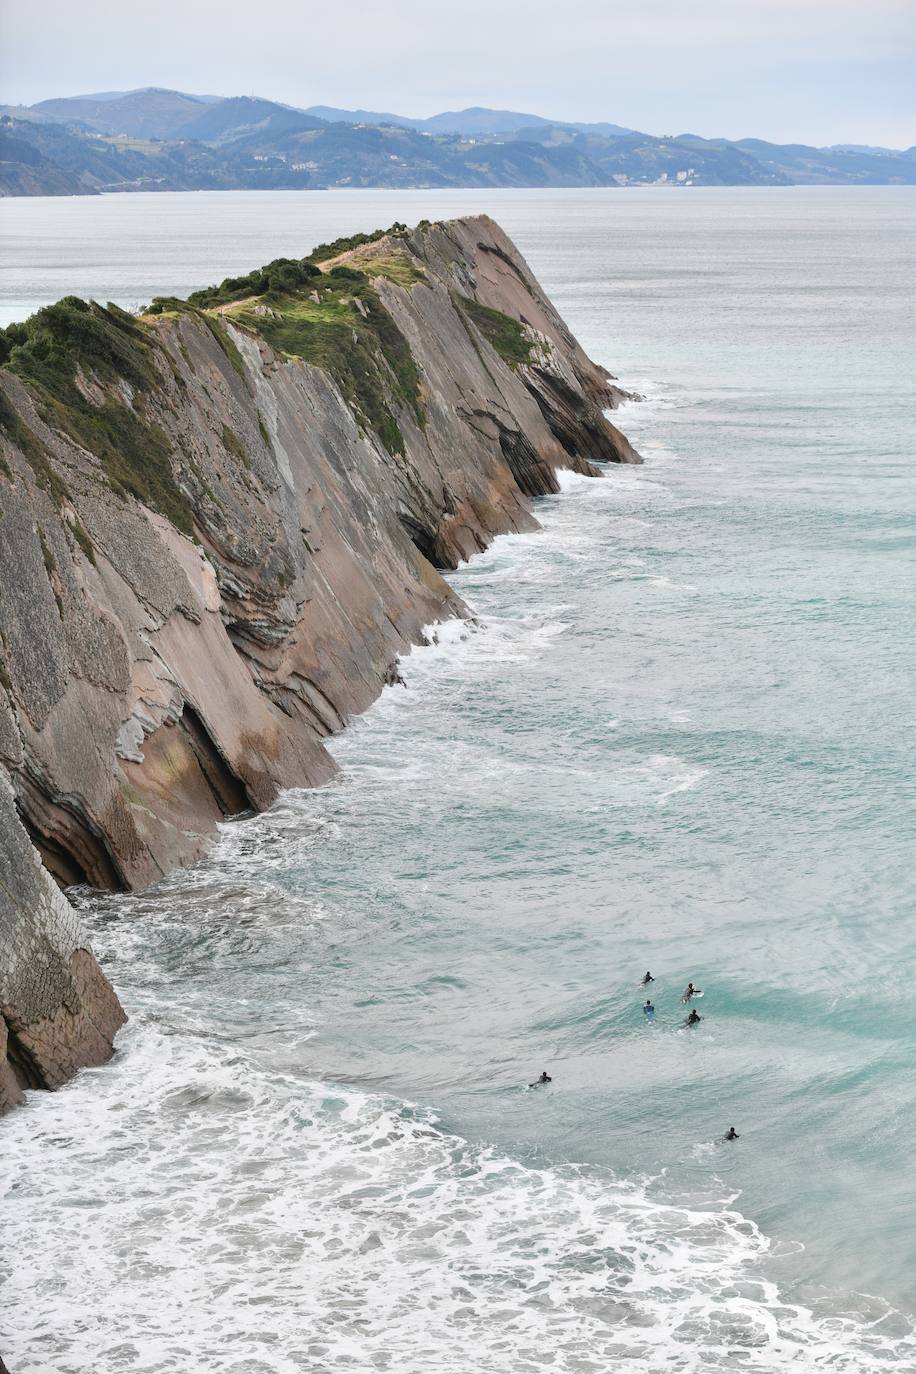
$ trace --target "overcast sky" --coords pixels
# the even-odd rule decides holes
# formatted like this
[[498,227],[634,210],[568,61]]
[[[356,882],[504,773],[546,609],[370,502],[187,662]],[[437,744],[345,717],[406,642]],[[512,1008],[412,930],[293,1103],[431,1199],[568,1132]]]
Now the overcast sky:
[[848,141],[908,147],[916,142],[916,0],[581,0],[575,5],[542,0],[323,0],[245,0],[0,0],[0,100],[29,103],[52,96],[154,85],[222,95],[253,93],[297,105],[329,104],[421,115],[478,104],[541,113],[560,119],[608,120],[653,133],[749,136],[823,144]]

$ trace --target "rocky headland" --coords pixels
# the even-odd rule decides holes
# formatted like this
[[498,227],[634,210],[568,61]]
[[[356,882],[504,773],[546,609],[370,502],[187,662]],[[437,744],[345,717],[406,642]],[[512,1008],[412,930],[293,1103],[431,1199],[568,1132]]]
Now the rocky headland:
[[534,528],[530,499],[556,490],[559,467],[597,475],[596,463],[640,461],[604,413],[619,399],[608,373],[587,358],[500,227],[486,217],[393,229],[325,246],[303,260],[283,260],[182,300],[158,299],[140,317],[69,297],[0,335],[0,1054],[0,1109],[17,1101],[25,1087],[56,1087],[79,1067],[105,1061],[124,1014],[89,949],[62,888],[77,883],[127,891],[200,857],[224,819],[269,806],[283,788],[320,785],[335,772],[323,740],[372,702],[430,623],[467,612],[440,573],[475,554],[501,532]]

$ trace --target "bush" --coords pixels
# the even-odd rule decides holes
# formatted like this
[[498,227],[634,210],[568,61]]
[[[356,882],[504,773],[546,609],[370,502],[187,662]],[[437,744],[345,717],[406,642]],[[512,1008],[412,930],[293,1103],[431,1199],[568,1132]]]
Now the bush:
[[345,282],[364,283],[367,279],[366,275],[362,272],[341,264],[330,269],[325,275],[327,280],[332,283],[339,282]]
[[21,375],[41,381],[53,391],[56,376],[72,378],[78,364],[105,377],[124,377],[136,387],[148,385],[152,379],[147,342],[135,320],[122,310],[116,314],[97,305],[70,296],[37,312],[24,324],[10,327],[6,332],[8,340],[14,330],[17,341],[9,356],[10,365]]
[[308,259],[295,260],[286,258],[280,258],[243,276],[224,279],[220,285],[203,289],[189,294],[188,301],[191,305],[201,308],[209,308],[256,295],[288,293],[300,289],[320,274],[320,270]]
[[347,237],[340,238],[329,243],[318,245],[309,256],[309,260],[314,263],[319,263],[330,259],[358,247],[375,242],[388,235],[400,236],[407,232],[407,226],[400,222],[396,222],[387,229],[380,229],[368,234],[360,233]]

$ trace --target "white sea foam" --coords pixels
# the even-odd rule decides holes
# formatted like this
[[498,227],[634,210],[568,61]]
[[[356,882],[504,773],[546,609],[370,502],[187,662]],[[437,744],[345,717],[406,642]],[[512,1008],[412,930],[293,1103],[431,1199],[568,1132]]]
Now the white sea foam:
[[913,1336],[881,1303],[857,1298],[848,1310],[826,1302],[816,1311],[782,1299],[775,1283],[761,1275],[769,1244],[728,1202],[654,1201],[650,1188],[571,1168],[534,1168],[449,1134],[422,1112],[354,1090],[265,1074],[234,1046],[173,1034],[143,1020],[128,1031],[118,1064],[84,1075],[55,1097],[36,1099],[5,1126],[4,1304],[7,1357],[16,1374],[172,1374],[177,1369],[229,1374],[396,1370],[401,1374],[523,1374],[548,1368],[568,1374],[614,1369],[741,1370],[764,1374],[785,1370],[873,1371],[908,1368],[916,1358]]
[[570,469],[556,469],[555,475],[561,493],[568,493],[588,487],[594,481],[592,477],[578,473]]
[[696,593],[698,590],[696,586],[692,584],[678,582],[666,575],[658,575],[658,576],[647,578],[649,585],[661,588],[692,593]]

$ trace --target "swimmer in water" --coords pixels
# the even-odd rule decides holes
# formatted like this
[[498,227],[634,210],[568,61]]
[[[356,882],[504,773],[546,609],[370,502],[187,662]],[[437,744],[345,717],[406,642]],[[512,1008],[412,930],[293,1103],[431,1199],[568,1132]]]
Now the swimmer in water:
[[735,1128],[731,1125],[723,1138],[728,1141],[736,1140],[740,1138],[740,1134],[736,1132]]
[[654,1016],[655,1012],[654,1006],[648,998],[643,1009],[647,1018]]
[[703,1019],[695,1009],[692,1009],[689,1014],[684,1023],[685,1025],[690,1026],[696,1025]]
[[534,1082],[529,1084],[530,1088],[552,1082],[551,1077],[544,1071],[542,1071],[538,1079]]
[[655,981],[653,975],[651,975],[651,972],[647,971],[644,976],[642,980],[643,987],[645,986],[654,981]]
[[685,1004],[689,1002],[693,997],[700,994],[701,990],[695,987],[692,982],[689,982],[682,997],[682,1002]]

